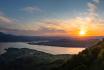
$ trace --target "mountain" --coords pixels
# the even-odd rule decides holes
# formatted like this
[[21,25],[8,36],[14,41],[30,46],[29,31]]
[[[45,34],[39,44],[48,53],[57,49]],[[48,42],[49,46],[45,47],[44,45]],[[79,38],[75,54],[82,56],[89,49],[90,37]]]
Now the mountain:
[[104,70],[104,38],[103,40],[99,42],[93,46],[89,48],[88,48],[77,55],[74,55],[71,59],[66,62],[56,70]]
[[6,53],[0,55],[0,70],[44,70],[42,69],[46,70],[50,70],[52,69],[60,66],[65,62],[71,58],[71,55],[67,54],[58,55],[54,55],[46,53],[43,52],[30,49],[24,48],[18,49],[20,48],[9,48],[5,50],[8,52],[4,52]]
[[98,42],[101,37],[92,37],[91,39],[83,40],[79,40],[73,39],[70,37],[51,37],[37,36],[19,36],[8,34],[6,34],[2,32],[0,32],[0,42],[30,42],[27,44],[34,45],[45,45],[52,46],[67,47],[89,47],[96,43],[97,42]]
[[41,38],[42,37],[34,36],[19,36],[8,34],[6,34],[2,32],[0,32],[0,42],[29,42],[37,40],[40,40]]
[[45,41],[31,42],[30,42],[27,44],[34,45],[44,45],[53,46],[66,47],[90,47],[94,44],[95,44],[100,40],[98,39],[85,40],[74,40],[69,38],[65,39],[57,39],[56,37],[55,41],[53,38],[53,40]]

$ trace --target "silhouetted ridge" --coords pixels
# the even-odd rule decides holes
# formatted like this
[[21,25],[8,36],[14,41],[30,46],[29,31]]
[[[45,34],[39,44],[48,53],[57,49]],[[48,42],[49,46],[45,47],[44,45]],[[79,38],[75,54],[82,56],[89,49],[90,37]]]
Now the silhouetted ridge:
[[100,47],[104,46],[104,38],[102,39],[93,46],[91,47],[96,47],[99,46],[97,47],[101,46]]
[[66,47],[87,47],[91,46],[97,42],[98,42],[98,39],[102,37],[96,37],[86,40],[79,40],[73,39],[70,37],[55,37],[51,36],[53,37],[50,37],[46,36],[48,37],[42,36],[20,36],[22,35],[18,36],[10,34],[5,34],[7,33],[0,32],[0,42],[30,42],[27,44],[34,45],[42,45],[51,46]]
[[52,69],[60,66],[65,62],[71,58],[71,55],[63,55],[65,54],[61,55],[54,55],[46,53],[43,52],[30,49],[24,48],[18,49],[20,48],[9,48],[5,50],[8,52],[3,53],[5,54],[0,55],[0,70],[44,70],[42,69],[46,70],[50,70]]
[[74,55],[70,60],[66,62],[61,66],[57,69],[60,70],[104,70],[104,39],[102,39],[102,40],[98,42],[98,43],[93,46],[89,48],[87,48],[83,51],[78,54],[79,55]]

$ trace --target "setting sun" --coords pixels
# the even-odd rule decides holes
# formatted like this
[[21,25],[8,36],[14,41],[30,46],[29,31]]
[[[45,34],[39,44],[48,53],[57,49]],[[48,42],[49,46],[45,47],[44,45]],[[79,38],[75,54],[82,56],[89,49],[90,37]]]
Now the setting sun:
[[81,30],[79,33],[80,36],[85,36],[86,32],[87,31]]

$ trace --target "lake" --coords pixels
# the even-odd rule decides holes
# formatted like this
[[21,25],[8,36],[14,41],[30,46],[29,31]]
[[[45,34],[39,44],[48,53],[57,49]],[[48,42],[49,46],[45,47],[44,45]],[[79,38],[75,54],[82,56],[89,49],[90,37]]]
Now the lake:
[[30,45],[24,42],[9,42],[7,43],[0,43],[0,54],[4,53],[6,51],[4,49],[12,47],[15,48],[27,48],[36,50],[45,52],[53,54],[77,54],[86,48],[82,48],[70,47],[62,47],[50,46],[36,45]]

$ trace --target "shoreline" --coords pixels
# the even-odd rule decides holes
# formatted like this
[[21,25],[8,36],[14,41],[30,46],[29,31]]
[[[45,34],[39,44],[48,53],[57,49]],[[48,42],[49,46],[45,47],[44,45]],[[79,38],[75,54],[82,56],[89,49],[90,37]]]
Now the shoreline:
[[14,48],[27,48],[36,50],[48,53],[52,54],[56,54],[54,55],[59,54],[77,54],[86,48],[82,48],[81,46],[81,48],[77,47],[63,47],[51,46],[37,45],[32,45],[28,44],[25,42],[14,42],[16,43],[12,42],[7,42],[9,43],[0,43],[1,48],[0,46],[0,52],[6,51],[4,49],[13,47]]

